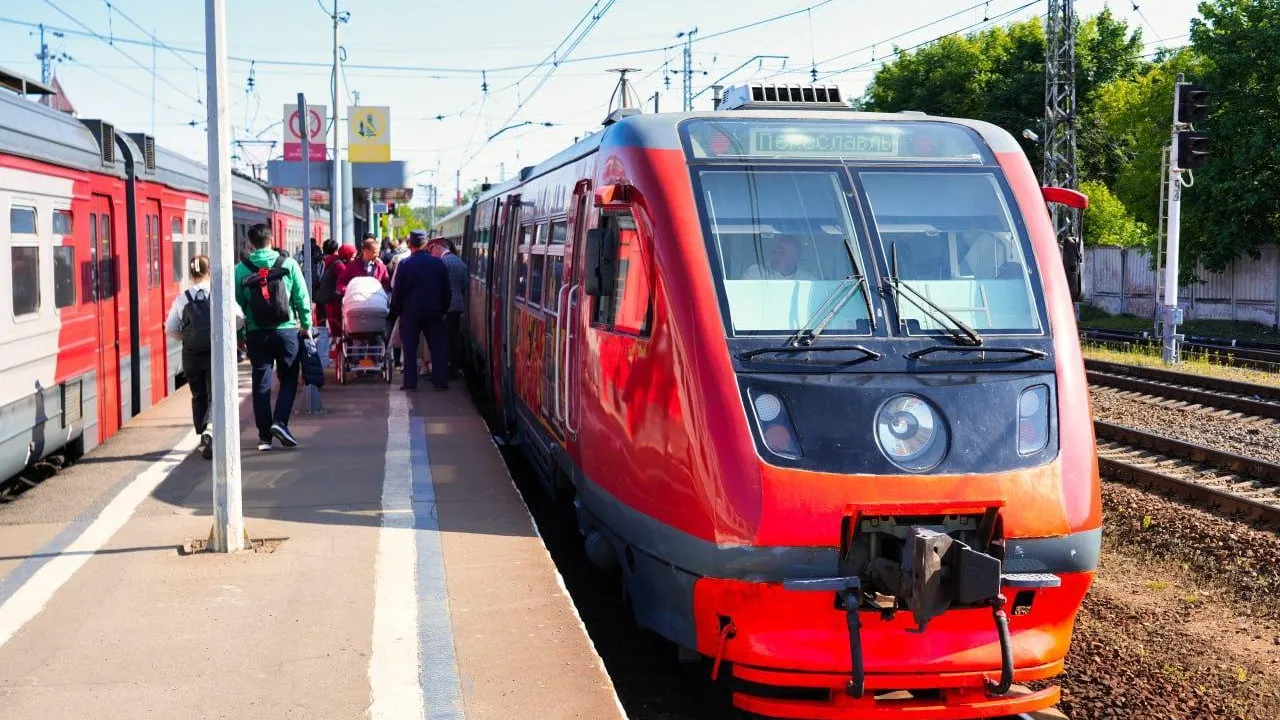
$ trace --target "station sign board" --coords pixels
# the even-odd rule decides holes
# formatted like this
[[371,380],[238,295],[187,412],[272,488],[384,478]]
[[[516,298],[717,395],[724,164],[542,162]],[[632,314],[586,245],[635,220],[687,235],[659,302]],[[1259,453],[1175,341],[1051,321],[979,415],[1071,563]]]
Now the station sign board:
[[[325,130],[327,119],[326,106],[307,104],[307,119],[305,125],[309,143],[309,161],[324,161],[326,157]],[[297,104],[285,104],[284,109],[284,160],[297,163],[302,160],[302,143],[304,122],[300,118]]]
[[348,160],[353,163],[380,163],[391,162],[390,143],[389,106],[350,106],[348,110]]

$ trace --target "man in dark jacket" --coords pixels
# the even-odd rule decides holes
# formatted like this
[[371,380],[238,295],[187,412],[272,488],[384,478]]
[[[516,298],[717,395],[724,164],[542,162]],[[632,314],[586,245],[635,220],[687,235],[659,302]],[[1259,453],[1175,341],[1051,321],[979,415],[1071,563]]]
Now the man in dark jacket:
[[391,309],[399,317],[401,343],[403,347],[404,367],[404,383],[401,390],[413,391],[417,389],[418,376],[417,363],[419,335],[425,333],[431,360],[431,377],[433,385],[437,390],[447,390],[448,361],[444,317],[450,306],[451,294],[448,272],[443,262],[425,250],[426,236],[420,230],[410,234],[409,243],[412,254],[399,263],[391,298]]

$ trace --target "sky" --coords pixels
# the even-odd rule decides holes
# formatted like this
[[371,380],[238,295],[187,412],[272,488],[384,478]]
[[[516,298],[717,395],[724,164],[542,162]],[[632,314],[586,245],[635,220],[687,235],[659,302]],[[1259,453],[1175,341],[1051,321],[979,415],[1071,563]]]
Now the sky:
[[[617,78],[609,69],[629,66],[637,94],[651,111],[655,91],[661,111],[679,110],[682,102],[683,32],[697,28],[692,46],[694,107],[710,109],[712,84],[732,85],[755,81],[807,83],[815,66],[821,83],[838,85],[846,97],[858,97],[895,44],[905,49],[946,34],[1044,14],[1047,3],[1024,0],[590,0],[489,0],[482,2],[423,0],[339,0],[339,11],[350,15],[340,29],[349,104],[390,106],[392,159],[408,161],[415,185],[438,183],[442,200],[485,179],[496,182],[555,153],[601,125]],[[154,132],[158,144],[204,162],[207,156],[203,1],[193,0],[0,0],[0,66],[39,79],[39,37],[30,24],[76,31],[45,39],[60,58],[54,71],[81,118],[103,118],[130,132]],[[227,0],[228,96],[236,166],[260,165],[281,154],[283,106],[304,91],[309,103],[331,104],[332,0]],[[1148,50],[1183,44],[1199,0],[1136,0],[1085,0],[1076,0],[1077,14],[1088,17],[1106,6],[1141,31]],[[729,32],[735,28],[791,13],[788,17]],[[636,51],[623,57],[575,60]],[[427,195],[419,187],[415,205]]]

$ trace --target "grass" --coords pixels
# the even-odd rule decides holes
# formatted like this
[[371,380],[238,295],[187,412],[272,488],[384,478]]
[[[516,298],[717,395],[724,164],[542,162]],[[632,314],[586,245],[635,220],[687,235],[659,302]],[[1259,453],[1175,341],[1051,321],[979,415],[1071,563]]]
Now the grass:
[[[1280,372],[1271,372],[1234,365],[1234,356],[1192,350],[1185,353],[1183,362],[1169,369],[1192,374],[1276,387],[1280,387]],[[1085,340],[1081,344],[1084,356],[1089,359],[1134,365],[1164,368],[1160,347],[1150,346],[1132,346],[1121,349]]]
[[[1280,331],[1272,327],[1253,322],[1216,320],[1191,320],[1179,326],[1182,334],[1249,341],[1280,343]],[[1083,304],[1080,311],[1080,325],[1092,328],[1122,331],[1153,331],[1153,319],[1129,315],[1112,315],[1103,310]]]

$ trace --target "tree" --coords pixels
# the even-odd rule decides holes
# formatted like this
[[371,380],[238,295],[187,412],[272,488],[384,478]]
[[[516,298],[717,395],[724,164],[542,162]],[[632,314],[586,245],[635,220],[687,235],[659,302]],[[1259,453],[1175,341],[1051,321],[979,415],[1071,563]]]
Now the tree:
[[1096,181],[1084,181],[1080,189],[1090,198],[1090,206],[1085,210],[1083,219],[1084,241],[1087,246],[1152,247],[1156,238],[1148,225],[1135,219],[1124,206],[1103,183]]
[[[1042,146],[1022,138],[1022,130],[1043,127],[1046,42],[1042,22],[1036,18],[1000,27],[994,27],[966,36],[949,36],[911,52],[903,53],[878,71],[859,107],[879,111],[919,110],[931,114],[978,119],[994,123],[1018,137],[1038,174],[1042,163]],[[1136,75],[1143,66],[1141,34],[1105,10],[1081,23],[1077,33],[1077,101],[1081,108],[1078,129],[1082,177],[1110,178],[1124,163],[1124,148],[1109,141],[1097,119],[1090,116],[1089,106],[1100,88],[1116,79]]]
[[1210,91],[1212,111],[1207,121],[1197,128],[1209,135],[1212,151],[1205,167],[1195,173],[1195,187],[1184,194],[1192,210],[1188,217],[1188,242],[1209,268],[1220,269],[1242,254],[1256,255],[1261,245],[1274,243],[1280,235],[1280,107],[1277,96],[1277,79],[1280,75],[1280,7],[1275,0],[1217,0],[1200,4],[1201,18],[1192,21],[1191,46],[1206,59],[1204,83]]

